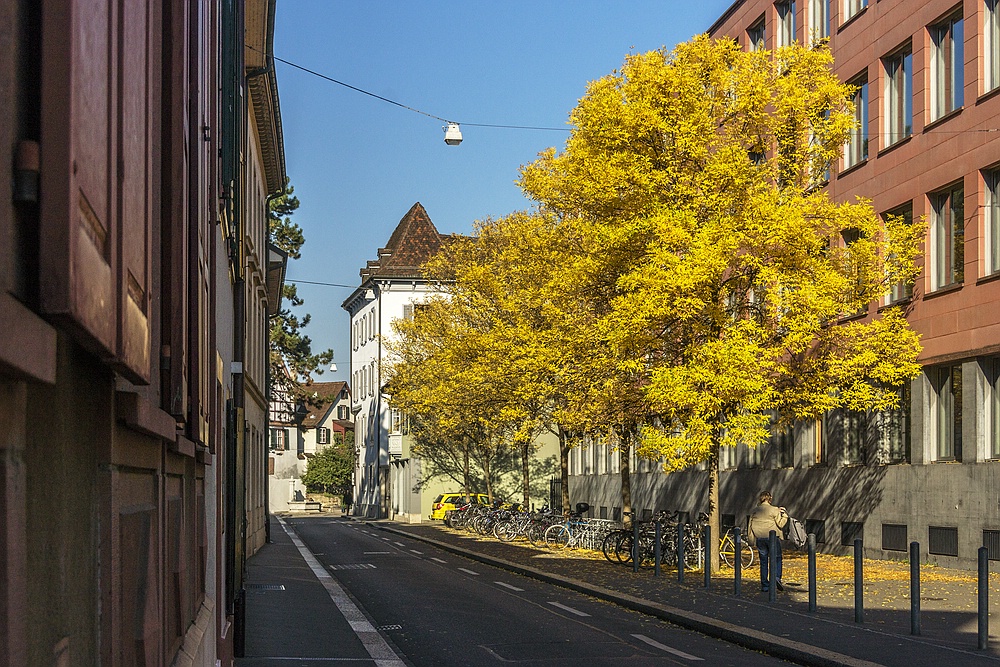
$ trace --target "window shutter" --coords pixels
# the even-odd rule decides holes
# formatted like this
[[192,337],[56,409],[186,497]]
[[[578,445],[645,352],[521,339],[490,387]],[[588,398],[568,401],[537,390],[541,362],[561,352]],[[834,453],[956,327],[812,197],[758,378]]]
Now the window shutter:
[[115,226],[110,188],[113,106],[111,73],[108,68],[115,36],[107,1],[77,0],[67,3],[47,3],[43,5],[42,138],[42,193],[39,236],[40,310],[71,325],[75,336],[85,345],[106,358],[115,350],[115,323],[112,254]]
[[150,379],[149,287],[151,228],[150,184],[152,179],[151,130],[149,100],[152,96],[150,53],[147,37],[150,20],[148,3],[144,0],[127,0],[121,4],[121,47],[118,54],[119,90],[119,110],[117,181],[120,185],[118,206],[119,216],[117,293],[120,312],[115,365],[134,380],[144,383]]

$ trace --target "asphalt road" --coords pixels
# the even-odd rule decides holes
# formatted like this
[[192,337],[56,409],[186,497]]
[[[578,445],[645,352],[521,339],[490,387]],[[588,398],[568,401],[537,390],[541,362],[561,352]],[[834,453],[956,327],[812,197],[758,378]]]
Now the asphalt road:
[[371,623],[403,660],[416,667],[436,667],[494,665],[628,665],[634,667],[649,665],[734,665],[745,666],[789,664],[592,598],[462,558],[364,524],[319,517],[306,517],[289,520],[304,545],[350,596]]

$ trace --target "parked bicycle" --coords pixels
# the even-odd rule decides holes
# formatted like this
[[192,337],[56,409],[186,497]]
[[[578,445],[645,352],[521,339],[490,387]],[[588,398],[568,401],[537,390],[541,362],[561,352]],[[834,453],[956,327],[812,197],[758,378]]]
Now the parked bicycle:
[[576,505],[576,511],[572,513],[563,522],[552,525],[545,530],[544,537],[545,544],[551,548],[559,549],[575,547],[582,542],[582,536],[585,531],[586,522],[582,515],[588,511],[590,507],[588,503],[583,502]]

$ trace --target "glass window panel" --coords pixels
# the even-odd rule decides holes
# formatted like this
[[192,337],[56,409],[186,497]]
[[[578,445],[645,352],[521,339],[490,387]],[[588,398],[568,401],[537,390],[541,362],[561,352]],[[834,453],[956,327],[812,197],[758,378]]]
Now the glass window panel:
[[931,121],[936,120],[962,106],[964,94],[964,25],[961,15],[956,15],[930,28],[932,47],[931,80]]
[[854,106],[854,115],[857,126],[852,132],[844,153],[845,168],[850,168],[868,159],[868,88],[867,73],[853,80],[848,84],[856,87],[852,96],[852,102]]
[[963,282],[964,277],[964,187],[960,184],[931,196],[933,220],[932,231],[932,287],[936,289]]
[[886,146],[890,146],[912,134],[912,54],[909,46],[896,53],[883,59],[883,65],[885,69],[885,122]]

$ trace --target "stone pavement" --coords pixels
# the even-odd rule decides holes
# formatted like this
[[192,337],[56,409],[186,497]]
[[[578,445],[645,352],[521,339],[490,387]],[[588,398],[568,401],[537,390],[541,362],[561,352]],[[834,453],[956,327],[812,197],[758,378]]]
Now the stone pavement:
[[[827,577],[817,588],[818,612],[809,613],[804,556],[786,555],[785,590],[774,604],[759,590],[758,571],[750,568],[744,575],[741,597],[734,596],[732,575],[715,577],[706,589],[702,572],[686,573],[684,584],[678,583],[676,570],[664,569],[657,579],[647,567],[639,572],[579,553],[555,553],[527,545],[507,544],[443,527],[440,523],[407,524],[378,521],[370,523],[377,528],[423,540],[459,555],[582,592],[711,635],[802,664],[811,665],[904,665],[908,667],[952,665],[1000,665],[1000,626],[991,633],[989,648],[978,651],[977,590],[974,573],[947,578],[929,569],[922,583],[921,636],[910,636],[909,580],[905,579],[866,583],[864,623],[855,623],[853,580],[843,581]],[[1000,620],[1000,594],[995,577],[991,587],[991,617]]]

